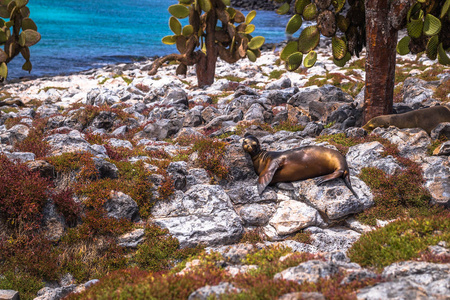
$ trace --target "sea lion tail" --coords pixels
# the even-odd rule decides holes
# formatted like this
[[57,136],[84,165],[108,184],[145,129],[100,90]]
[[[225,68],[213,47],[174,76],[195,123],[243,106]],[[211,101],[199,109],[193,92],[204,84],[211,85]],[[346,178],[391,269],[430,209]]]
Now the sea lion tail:
[[344,174],[343,178],[344,182],[349,189],[355,196],[358,200],[359,198],[359,197],[352,187],[350,179],[350,175],[348,171],[345,171]]

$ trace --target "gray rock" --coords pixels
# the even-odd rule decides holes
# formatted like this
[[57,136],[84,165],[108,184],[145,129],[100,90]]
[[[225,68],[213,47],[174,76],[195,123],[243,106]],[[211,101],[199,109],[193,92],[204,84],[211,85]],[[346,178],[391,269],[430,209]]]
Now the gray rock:
[[63,234],[64,234],[65,230],[66,223],[63,216],[59,213],[56,207],[54,201],[48,200],[42,210],[42,226],[45,237],[52,241],[59,241]]
[[423,130],[418,128],[399,129],[395,127],[391,126],[388,128],[383,128],[379,127],[373,130],[371,134],[376,134],[388,140],[392,143],[397,145],[399,150],[399,154],[412,160],[418,161],[427,154],[428,148],[431,143],[431,140],[427,133]]
[[322,95],[321,97],[321,101],[326,102],[345,102],[350,103],[348,102],[353,102],[353,98],[348,94],[344,92],[339,88],[333,85],[327,84],[319,88],[320,91]]
[[352,138],[363,138],[367,135],[367,131],[360,127],[352,127],[345,129],[346,138],[347,137]]
[[186,186],[187,183],[186,176],[188,174],[187,167],[187,163],[182,161],[180,162],[171,162],[168,167],[167,171],[172,178],[173,180],[175,189],[180,190],[184,190]]
[[21,124],[17,124],[9,129],[8,131],[9,135],[8,139],[8,143],[13,144],[23,141],[29,134],[29,130],[28,126]]
[[92,286],[93,285],[97,284],[97,283],[101,281],[97,279],[93,279],[88,281],[84,284],[85,289],[86,288],[88,288]]
[[117,179],[118,177],[118,168],[112,163],[105,160],[101,158],[94,157],[93,160],[96,168],[99,174],[100,179],[101,178],[106,178]]
[[214,247],[209,247],[204,250],[208,251],[217,252],[221,254],[227,263],[234,264],[241,264],[248,254],[249,254],[255,250],[255,246],[249,243],[240,243],[238,244],[230,245],[226,246]]
[[124,136],[128,131],[128,126],[124,125],[116,129],[112,132],[111,131],[111,136]]
[[207,95],[196,95],[198,96],[194,96],[191,100],[188,101],[192,102],[191,101],[195,103],[196,104],[201,105],[208,104],[212,104],[212,102],[213,102],[211,97]]
[[315,183],[314,179],[310,179],[293,183],[295,188],[299,191],[300,197],[306,199],[306,202],[326,215],[329,219],[333,220],[341,218],[352,214],[361,212],[366,209],[370,208],[374,204],[372,195],[368,186],[361,180],[357,177],[351,176],[352,187],[358,195],[358,200],[347,187],[342,180],[338,179],[328,182],[326,182],[319,186]]
[[53,166],[46,161],[42,160],[31,160],[33,161],[29,161],[26,163],[29,169],[34,172],[37,171],[40,173],[41,177],[48,178],[54,178],[55,176],[55,171],[54,166]]
[[192,128],[188,127],[184,127],[186,128],[181,128],[176,134],[174,137],[174,139],[183,138],[193,138],[200,137],[198,138],[204,137],[204,135],[196,130]]
[[132,150],[133,148],[133,146],[131,142],[127,140],[123,140],[114,138],[111,138],[108,142],[109,145],[115,148],[126,148]]
[[244,120],[245,120],[249,121],[254,120],[262,122],[264,121],[264,114],[265,110],[264,110],[263,106],[257,103],[254,103],[247,111],[244,116]]
[[212,245],[232,243],[236,241],[241,237],[243,230],[241,220],[234,210],[229,197],[225,192],[222,187],[215,185],[194,185],[185,194],[177,190],[170,201],[156,203],[152,210],[153,220],[156,224],[169,230],[169,232],[179,240],[182,247],[194,245],[201,243]]
[[257,190],[255,183],[251,182],[238,182],[227,192],[230,198],[234,204],[246,204],[262,202],[277,202],[277,195],[275,191],[270,187],[266,188],[264,192],[260,196]]
[[93,119],[92,123],[92,127],[99,129],[103,129],[107,130],[113,127],[114,123],[117,118],[117,114],[109,111],[102,111]]
[[53,288],[45,287],[38,291],[37,295],[39,296],[33,299],[35,300],[59,300],[65,297],[71,293],[76,290],[76,286],[77,285],[73,284],[71,285],[57,288]]
[[205,300],[212,299],[212,298],[223,294],[234,293],[238,293],[242,291],[242,290],[235,287],[231,284],[226,282],[223,282],[218,285],[214,286],[210,286],[208,285],[199,289],[198,289],[189,295],[188,300]]
[[188,106],[188,102],[187,95],[184,89],[178,88],[170,88],[167,92],[161,104],[166,105],[171,105],[176,106],[182,108],[187,108]]
[[188,170],[188,174],[186,176],[186,188],[188,189],[191,187],[195,185],[202,184],[210,184],[211,181],[211,177],[205,169],[199,168],[192,168]]
[[255,226],[262,226],[267,224],[272,216],[275,210],[274,205],[258,204],[248,204],[242,206],[239,210],[239,214],[242,219],[246,225]]
[[312,245],[319,249],[323,252],[329,252],[338,250],[346,252],[352,245],[352,244],[358,240],[361,234],[349,229],[341,227],[335,227],[327,229],[323,229],[316,227],[309,227],[305,230],[312,233],[311,235],[312,241],[313,239]]
[[233,277],[234,277],[239,274],[245,274],[252,270],[254,270],[258,269],[258,266],[256,265],[232,265],[224,268],[225,272]]
[[324,300],[326,299],[324,295],[320,293],[316,292],[295,292],[291,293],[285,294],[279,297],[278,300],[301,300],[305,299],[312,300]]
[[108,105],[112,105],[115,103],[120,101],[120,97],[113,91],[108,89],[103,89],[95,88],[88,92],[87,94],[85,103],[89,105],[97,105],[97,106],[106,104]]
[[362,168],[369,167],[376,167],[386,172],[387,174],[392,175],[399,171],[403,170],[402,169],[395,159],[391,156],[383,158],[382,155],[384,151],[384,148],[382,144],[376,141],[374,142],[360,144],[350,147],[347,153],[346,158],[347,162],[352,174],[356,175],[360,173]]
[[426,87],[426,81],[420,79],[415,77],[409,77],[405,79],[402,90],[403,96],[403,102],[411,106],[416,109],[424,105],[430,104],[429,102],[432,98],[434,93],[433,90]]
[[424,162],[421,166],[423,171],[423,175],[425,180],[425,186],[431,194],[433,203],[443,205],[449,208],[450,204],[450,158],[445,156],[441,156],[437,157],[433,156],[434,157],[425,157]]
[[289,99],[287,103],[296,107],[300,107],[304,109],[308,109],[309,107],[309,103],[315,101],[320,101],[322,94],[319,89],[320,88],[314,87],[308,87],[304,88],[300,88],[298,93],[297,93]]
[[177,133],[180,129],[182,125],[181,121],[177,120],[161,119],[162,120],[158,120],[154,123],[151,123],[146,126],[143,131],[144,131],[145,135],[144,137],[151,138],[155,138],[159,140],[163,140]]
[[290,88],[292,84],[290,79],[287,77],[283,77],[266,85],[266,90],[280,90],[286,88]]
[[31,152],[17,152],[7,153],[8,152],[4,153],[10,160],[17,160],[23,162],[35,161],[35,154]]
[[273,279],[279,279],[296,281],[297,283],[301,284],[305,282],[309,282],[316,283],[319,279],[324,278],[328,278],[338,272],[338,267],[333,263],[326,262],[317,260],[312,260],[299,264],[298,266],[289,268],[275,275]]
[[302,136],[305,137],[318,137],[324,128],[324,126],[322,124],[314,122],[309,122],[301,133]]
[[446,141],[440,145],[433,151],[433,155],[442,156],[449,156],[450,154],[450,141]]
[[211,106],[209,106],[202,110],[201,115],[203,119],[206,123],[208,123],[215,118],[221,115],[220,111],[217,109]]
[[139,209],[137,203],[129,196],[119,191],[111,191],[110,199],[105,202],[104,207],[106,211],[108,216],[118,219],[124,218],[135,222],[140,219],[139,214]]
[[197,110],[191,110],[186,113],[185,118],[183,123],[183,127],[196,127],[201,125],[203,121],[201,112]]
[[433,140],[438,140],[436,139],[443,138],[450,139],[450,122],[443,122],[445,123],[441,123],[432,130],[430,135]]
[[40,106],[36,109],[36,113],[42,118],[44,118],[52,116],[58,114],[58,107],[55,105],[51,105],[45,104]]
[[290,234],[298,231],[306,227],[311,226],[318,226],[323,224],[324,222],[317,210],[301,202],[293,200],[289,200],[285,201],[282,201],[277,208],[276,212],[270,220],[270,225],[272,225],[280,236]]
[[67,134],[57,134],[51,135],[43,139],[47,141],[51,147],[51,155],[54,156],[69,152],[89,152],[99,157],[107,157],[106,150],[102,145],[97,148],[95,148],[91,145],[82,137],[80,131],[74,130]]
[[409,261],[404,262],[395,263],[385,268],[382,275],[388,281],[369,287],[364,288],[359,291],[357,295],[357,299],[447,299],[450,294],[450,264],[437,264],[425,262]]
[[144,236],[145,232],[143,228],[138,228],[131,232],[122,235],[117,238],[118,245],[122,247],[131,248],[135,248],[144,241]]
[[20,299],[18,291],[10,290],[0,290],[0,299],[3,300],[18,300]]

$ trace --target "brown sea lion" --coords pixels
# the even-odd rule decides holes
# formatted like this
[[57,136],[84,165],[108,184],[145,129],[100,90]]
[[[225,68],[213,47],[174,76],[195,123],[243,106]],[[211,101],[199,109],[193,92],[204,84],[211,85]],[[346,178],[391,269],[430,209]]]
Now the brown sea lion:
[[358,197],[351,185],[348,166],[345,157],[339,152],[329,148],[318,146],[309,146],[283,151],[266,151],[261,149],[258,139],[250,134],[245,134],[243,142],[243,149],[250,154],[255,171],[259,176],[257,186],[258,192],[260,195],[269,184],[284,182],[289,182],[319,177],[316,182],[318,185],[336,178],[343,178],[345,184],[358,199]]
[[372,130],[378,127],[382,127],[386,128],[390,126],[394,126],[400,128],[422,128],[429,134],[439,123],[446,122],[450,122],[450,108],[442,105],[432,107],[416,110],[400,114],[394,114],[378,116],[371,119],[362,127],[366,130]]

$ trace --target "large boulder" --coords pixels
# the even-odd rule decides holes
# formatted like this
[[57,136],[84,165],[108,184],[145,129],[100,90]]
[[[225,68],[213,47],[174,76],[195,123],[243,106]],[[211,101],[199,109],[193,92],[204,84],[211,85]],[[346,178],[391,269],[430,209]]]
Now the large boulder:
[[425,157],[424,162],[421,166],[423,171],[423,175],[425,180],[425,186],[431,194],[433,203],[443,205],[450,208],[450,157]]
[[179,240],[182,247],[191,246],[203,243],[210,245],[225,244],[236,242],[241,236],[243,232],[242,221],[235,211],[228,196],[221,186],[215,185],[194,185],[185,194],[177,190],[170,201],[158,202],[152,210],[153,222],[162,227],[168,229],[171,234]]

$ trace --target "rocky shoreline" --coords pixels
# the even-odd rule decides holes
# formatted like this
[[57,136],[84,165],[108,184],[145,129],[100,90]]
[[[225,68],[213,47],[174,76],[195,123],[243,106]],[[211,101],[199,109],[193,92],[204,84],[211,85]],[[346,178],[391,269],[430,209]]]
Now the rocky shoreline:
[[[348,281],[382,277],[381,283],[355,290],[356,299],[403,298],[427,297],[431,299],[444,299],[449,293],[450,264],[410,261],[390,264],[378,273],[349,260],[347,251],[365,234],[388,224],[392,219],[376,219],[372,225],[363,224],[356,216],[378,205],[376,192],[364,178],[364,168],[375,168],[394,178],[417,166],[422,174],[424,191],[431,203],[450,207],[450,123],[443,123],[429,135],[421,129],[379,128],[370,133],[360,128],[363,93],[364,65],[361,59],[353,59],[347,68],[338,68],[328,59],[326,47],[319,51],[319,60],[313,68],[290,73],[277,63],[277,56],[266,50],[255,64],[245,60],[231,66],[218,62],[215,84],[202,89],[197,87],[193,68],[184,78],[174,76],[176,66],[166,66],[155,76],[146,75],[151,61],[114,65],[70,75],[17,80],[3,83],[0,96],[3,101],[20,99],[27,107],[2,107],[0,118],[0,152],[11,160],[19,160],[51,179],[58,191],[85,182],[93,185],[103,179],[114,182],[122,178],[121,161],[138,165],[147,173],[153,206],[147,208],[140,195],[127,190],[107,189],[104,204],[105,217],[132,222],[135,229],[116,237],[117,245],[131,251],[144,243],[146,224],[155,224],[166,229],[185,248],[203,244],[224,257],[228,274],[237,274],[256,267],[241,262],[252,250],[284,246],[294,253],[310,253],[319,256],[277,273],[273,278],[297,283],[314,282],[343,273]],[[353,186],[360,198],[355,198],[340,179],[318,186],[313,179],[293,183],[294,191],[270,187],[260,196],[256,189],[256,176],[249,158],[242,149],[242,136],[247,132],[257,136],[265,150],[285,150],[308,145],[321,145],[339,150],[346,154]],[[400,112],[449,102],[450,68],[435,65],[427,59],[407,56],[398,61],[399,81],[396,87],[395,111]],[[60,243],[71,227],[53,199],[44,204],[41,232],[54,243]],[[38,294],[38,299],[59,299],[74,291],[81,292],[96,282],[81,283],[74,279],[65,281],[60,278],[56,285],[48,283]],[[69,171],[58,169],[60,156],[87,152],[90,158],[77,157],[86,166],[92,162],[96,180],[83,176],[83,165]],[[231,283],[197,289],[188,299],[206,299],[211,294],[237,292]],[[88,193],[75,192],[72,199],[87,211],[89,206],[98,207]],[[240,243],[244,233],[257,232],[267,241],[254,244]],[[430,251],[448,258],[448,245],[443,238],[430,247]],[[0,221],[0,237],[9,239],[10,227]],[[292,239],[299,233],[306,233],[311,241],[304,243]],[[42,134],[32,141],[39,120],[44,121]],[[284,295],[279,299],[302,299],[311,295]],[[47,146],[45,153],[33,145]],[[316,292],[315,299],[324,299],[322,294]],[[336,137],[350,143],[344,145]],[[8,293],[0,290],[2,296]]]

